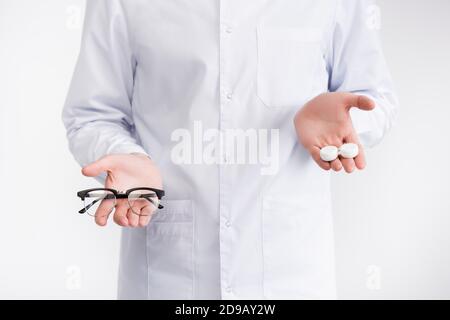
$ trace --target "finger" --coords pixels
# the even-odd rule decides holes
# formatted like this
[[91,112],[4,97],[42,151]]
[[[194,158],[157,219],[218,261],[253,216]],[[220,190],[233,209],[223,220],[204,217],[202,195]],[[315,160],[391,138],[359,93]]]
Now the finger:
[[[330,163],[332,169],[336,172],[342,171],[343,166],[338,156],[335,160]],[[330,137],[329,140],[326,141],[327,145],[335,146],[339,147],[342,143],[342,140],[343,139],[336,136],[334,137]]]
[[342,164],[339,158],[337,158],[337,159],[331,162],[331,167],[334,171],[338,172],[342,170]]
[[108,169],[107,165],[108,165],[106,158],[103,158],[86,166],[82,168],[82,174],[85,176],[90,177],[94,177],[98,176],[102,173],[107,171]]
[[353,94],[354,93],[342,93],[345,105],[349,110],[352,107],[356,107],[362,110],[369,111],[374,109],[376,105],[374,101],[366,96]]
[[112,155],[107,155],[96,161],[90,164],[89,164],[82,168],[82,174],[88,177],[95,177],[101,174],[102,173],[112,169],[116,161],[116,158]]
[[[354,159],[350,159],[339,156],[339,158],[346,173],[352,173],[355,169],[355,164]],[[344,137],[344,142],[342,143],[346,143],[347,142]]]
[[327,171],[331,169],[331,166],[329,162],[327,162],[323,161],[320,157],[320,148],[315,146],[309,150],[309,151],[311,155],[314,160],[322,169],[327,170]]
[[354,160],[356,167],[360,170],[361,170],[365,169],[366,165],[366,159],[364,150],[360,145],[359,148],[359,153],[357,157],[356,156]]
[[139,222],[139,216],[141,212],[141,209],[137,207],[132,207],[134,208],[128,208],[127,212],[127,216],[129,224],[129,226],[134,228],[138,226]]
[[120,199],[117,204],[116,207],[114,215],[114,219],[115,223],[121,226],[125,227],[129,226],[129,224],[127,216],[128,205],[122,200],[124,199]]
[[355,164],[354,159],[350,159],[340,158],[340,160],[344,169],[347,173],[351,173],[353,172],[355,168]]
[[114,203],[107,199],[103,199],[105,200],[102,200],[97,209],[95,215],[95,222],[100,226],[105,226],[107,223],[108,218],[114,207]]
[[354,159],[355,166],[360,170],[363,170],[366,166],[366,159],[364,149],[362,145],[360,143],[356,133],[353,130],[352,134],[351,134],[344,139],[345,143],[354,143],[358,145],[359,152],[357,156]]
[[156,209],[153,206],[149,205],[141,209],[141,214],[139,217],[139,225],[140,227],[144,227],[148,225],[152,217],[152,215]]

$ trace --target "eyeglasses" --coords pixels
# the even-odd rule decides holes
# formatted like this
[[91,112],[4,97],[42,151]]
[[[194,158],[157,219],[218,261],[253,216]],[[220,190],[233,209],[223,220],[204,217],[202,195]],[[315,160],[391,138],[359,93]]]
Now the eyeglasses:
[[160,203],[161,198],[164,196],[164,191],[162,190],[152,188],[140,187],[139,188],[135,188],[122,192],[113,189],[105,188],[98,188],[83,190],[78,192],[77,195],[84,203],[84,208],[78,211],[81,214],[87,214],[94,217],[98,215],[98,212],[103,212],[106,214],[110,214],[116,205],[117,199],[127,199],[128,205],[132,212],[137,215],[142,216],[149,215],[142,212],[148,212],[149,207],[155,209],[162,209],[163,207]]

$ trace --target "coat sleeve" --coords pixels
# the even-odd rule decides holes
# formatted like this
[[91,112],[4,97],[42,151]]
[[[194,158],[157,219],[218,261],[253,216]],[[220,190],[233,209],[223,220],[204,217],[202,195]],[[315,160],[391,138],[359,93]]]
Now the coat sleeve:
[[66,128],[69,147],[76,160],[83,166],[98,159],[107,154],[120,153],[147,153],[140,145],[134,134],[134,127],[131,107],[136,63],[130,43],[126,20],[119,0],[89,0],[87,3],[85,20],[80,53],[63,111],[63,121]]
[[393,85],[383,53],[378,31],[380,27],[378,6],[371,0],[337,0],[335,23],[330,43],[328,66],[330,75],[329,91],[334,92],[338,91],[347,92],[368,96],[375,101],[376,107],[373,111],[367,112],[352,107],[350,114],[356,131],[363,145],[369,147],[373,146],[380,142],[384,135],[391,127],[396,119],[398,102],[394,92]]

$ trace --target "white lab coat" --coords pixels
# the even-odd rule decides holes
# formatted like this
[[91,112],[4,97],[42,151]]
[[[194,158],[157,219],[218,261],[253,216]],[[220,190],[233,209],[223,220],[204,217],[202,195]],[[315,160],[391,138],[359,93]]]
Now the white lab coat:
[[[310,99],[325,91],[346,91],[371,96],[378,106],[373,112],[351,111],[354,125],[364,145],[375,145],[391,126],[396,110],[396,102],[378,38],[372,2],[363,0],[151,0],[88,0],[81,51],[63,114],[71,151],[82,166],[107,154],[141,152],[149,154],[161,169],[166,193],[164,208],[157,213],[146,229],[123,229],[119,278],[119,299],[164,299],[335,298],[332,216],[330,201],[330,173],[321,170],[298,142],[293,124],[294,114]],[[279,129],[278,170],[271,174],[261,174],[262,163],[235,164],[227,158],[233,151],[222,145],[224,161],[211,164],[174,162],[172,155],[175,144],[172,134],[182,127],[192,132],[200,124],[205,129],[252,129]]]

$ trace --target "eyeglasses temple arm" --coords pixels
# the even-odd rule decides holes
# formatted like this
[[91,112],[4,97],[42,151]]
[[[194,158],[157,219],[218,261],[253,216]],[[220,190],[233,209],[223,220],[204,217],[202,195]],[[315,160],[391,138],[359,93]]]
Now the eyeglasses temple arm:
[[[141,197],[146,199],[150,202],[156,206],[156,205],[153,199],[152,199],[153,197],[151,196],[141,195]],[[158,209],[163,209],[164,207],[160,204],[157,205]]]
[[95,200],[84,208],[78,211],[80,212],[77,213],[83,214],[87,212],[94,204],[103,199],[97,199]]
[[99,198],[95,200],[84,208],[78,211],[78,213],[82,214],[86,213],[89,209],[99,201],[106,199],[110,199],[113,197],[108,195],[108,196],[100,198]]

